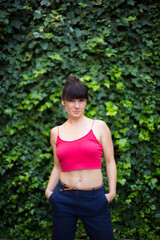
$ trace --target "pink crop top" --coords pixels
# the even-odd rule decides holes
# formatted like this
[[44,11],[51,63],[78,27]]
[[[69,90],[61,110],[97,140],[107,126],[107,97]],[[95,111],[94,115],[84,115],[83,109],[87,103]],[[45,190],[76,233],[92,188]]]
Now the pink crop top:
[[[56,141],[57,148],[56,153],[59,160],[61,166],[62,172],[78,170],[79,169],[101,169],[102,155],[103,150],[102,146],[97,139],[94,134],[92,130],[92,127],[91,129],[86,135],[76,140],[71,141],[67,141],[63,140],[59,137],[59,127],[58,130],[57,143]],[[93,123],[92,126],[93,128]]]

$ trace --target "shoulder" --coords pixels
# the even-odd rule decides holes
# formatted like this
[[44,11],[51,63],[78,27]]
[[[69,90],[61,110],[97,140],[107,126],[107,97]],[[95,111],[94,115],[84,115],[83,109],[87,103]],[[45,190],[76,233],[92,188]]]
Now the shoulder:
[[61,125],[59,125],[51,129],[50,134],[52,137],[57,138],[57,137],[59,134],[59,130],[61,130],[62,129],[63,131],[63,128],[66,124],[66,122]]
[[102,120],[95,120],[95,126],[99,127],[100,129],[110,131],[110,130],[107,124]]
[[59,128],[57,125],[56,127],[52,128],[50,132],[50,135],[55,136],[53,135],[57,135],[58,131],[58,127]]
[[109,138],[111,136],[111,132],[110,129],[106,123],[102,120],[95,120],[94,126],[95,130],[97,130],[102,138],[104,136],[105,138],[106,134]]
[[55,126],[57,127],[52,128],[50,132],[50,136],[51,144],[54,142],[55,143],[57,139],[59,128],[59,126]]

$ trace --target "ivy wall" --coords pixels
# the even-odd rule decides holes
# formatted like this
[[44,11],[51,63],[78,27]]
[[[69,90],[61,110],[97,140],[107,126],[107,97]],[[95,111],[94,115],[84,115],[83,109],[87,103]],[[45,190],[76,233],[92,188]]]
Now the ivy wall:
[[[158,233],[160,226],[158,207],[159,193],[158,177],[160,173],[160,138],[158,134],[160,126],[160,94],[159,90],[160,84],[160,4],[159,0],[120,0],[96,1],[68,0],[15,0],[0,0],[0,37],[1,47],[0,54],[1,58],[0,69],[0,159],[0,237],[8,237],[14,240],[30,240],[34,239],[45,240],[51,239],[52,224],[51,219],[51,207],[44,193],[53,164],[49,135],[51,128],[65,121],[66,115],[60,101],[62,87],[68,75],[74,75],[78,77],[88,86],[90,98],[86,110],[86,116],[95,119],[103,119],[111,129],[115,151],[115,157],[118,169],[117,197],[110,206],[111,210],[115,239],[128,238],[132,239],[155,240],[159,239]],[[83,226],[79,220],[76,237],[87,239]],[[103,164],[104,180],[107,188],[107,180]]]

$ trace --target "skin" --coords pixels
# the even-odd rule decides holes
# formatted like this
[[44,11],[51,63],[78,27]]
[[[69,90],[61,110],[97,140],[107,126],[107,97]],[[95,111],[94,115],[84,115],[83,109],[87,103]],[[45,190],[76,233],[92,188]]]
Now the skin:
[[[60,179],[64,183],[70,186],[78,188],[90,188],[99,186],[103,182],[103,178],[101,169],[86,169],[64,172],[61,171],[61,167],[58,159],[56,153],[56,143],[58,131],[57,126],[51,130],[50,138],[51,144],[53,150],[54,162],[54,166],[52,171],[50,177],[45,193],[46,197],[49,198]],[[68,114],[68,120],[64,124],[59,127],[59,134],[60,138],[66,141],[72,141],[80,138],[86,135],[90,130],[92,126],[93,120],[86,117],[84,115],[85,108],[87,103],[85,99],[74,99],[72,100],[62,100],[62,105],[65,106],[66,111]],[[117,170],[115,161],[114,156],[114,152],[111,134],[110,130],[104,121],[100,120],[95,120],[93,127],[93,132],[95,136],[102,146],[103,150],[104,159],[106,164],[106,173],[108,178],[109,186],[109,193],[105,194],[107,199],[109,203],[115,198],[116,194]]]

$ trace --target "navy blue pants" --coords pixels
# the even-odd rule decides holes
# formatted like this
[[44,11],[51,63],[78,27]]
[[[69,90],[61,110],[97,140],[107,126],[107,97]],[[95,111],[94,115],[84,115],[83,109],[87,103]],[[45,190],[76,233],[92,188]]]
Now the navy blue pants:
[[105,195],[105,190],[104,185],[97,189],[87,190],[79,190],[71,188],[66,187],[66,185],[59,182],[56,187],[54,191],[51,195],[49,199],[52,205],[52,215],[53,227],[52,240],[74,240],[77,224],[78,218],[81,218],[86,231],[88,235],[91,240],[113,240],[113,234],[111,220],[110,212],[107,199]]

